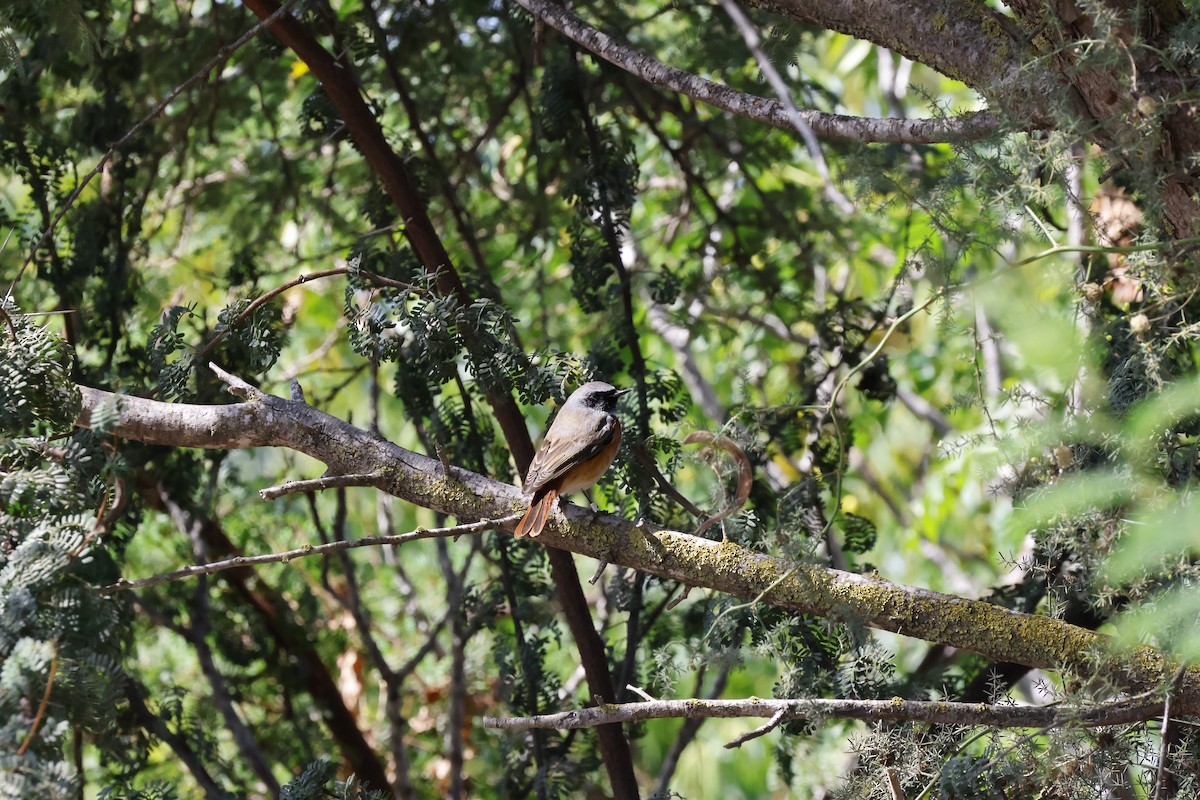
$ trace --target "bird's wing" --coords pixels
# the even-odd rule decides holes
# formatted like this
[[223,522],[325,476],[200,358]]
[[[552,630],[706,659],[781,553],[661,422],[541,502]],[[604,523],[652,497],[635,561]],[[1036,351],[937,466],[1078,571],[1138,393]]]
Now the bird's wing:
[[572,468],[591,459],[612,442],[618,428],[616,418],[611,415],[586,415],[594,418],[581,425],[577,417],[574,421],[562,420],[560,415],[548,432],[545,440],[535,456],[526,475],[523,486],[525,493],[532,494],[545,487],[567,474]]

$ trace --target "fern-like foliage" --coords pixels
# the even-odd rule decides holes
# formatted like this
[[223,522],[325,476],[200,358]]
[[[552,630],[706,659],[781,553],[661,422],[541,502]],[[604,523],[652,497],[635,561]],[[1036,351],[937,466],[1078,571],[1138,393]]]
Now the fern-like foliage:
[[92,433],[79,433],[62,442],[60,433],[71,430],[80,406],[80,393],[70,377],[71,360],[62,341],[7,302],[3,310],[12,327],[0,333],[0,463],[0,720],[0,781],[6,798],[75,797],[77,776],[62,750],[71,732],[106,733],[114,727],[124,679],[119,660],[129,631],[122,601],[92,595],[88,587],[110,583],[117,575],[103,544],[113,522],[100,515],[112,486],[114,461],[104,454]]

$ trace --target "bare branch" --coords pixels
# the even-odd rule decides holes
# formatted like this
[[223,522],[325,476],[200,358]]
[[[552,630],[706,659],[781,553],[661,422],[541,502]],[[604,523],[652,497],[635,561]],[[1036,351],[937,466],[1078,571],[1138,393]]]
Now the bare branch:
[[[790,131],[796,130],[795,124],[784,103],[739,91],[665,64],[610,37],[549,0],[516,0],[522,7],[595,55],[654,85],[674,91],[719,109]],[[799,109],[795,112],[817,135],[828,138],[868,142],[920,144],[979,139],[990,135],[996,130],[998,119],[990,112],[975,112],[944,119],[875,119]]]
[[220,341],[260,307],[286,290],[313,280],[344,274],[350,271],[350,267],[341,267],[319,272],[302,274],[296,278],[265,293],[252,301],[221,330],[214,335],[210,340],[198,349],[195,360],[200,360]]
[[265,293],[252,301],[221,330],[197,350],[195,358],[198,362],[219,342],[259,308],[280,294],[292,288],[314,280],[346,274],[357,274],[378,285],[424,294],[424,289],[414,285],[381,276],[366,270],[359,269],[353,266],[346,266],[313,273],[305,273]]
[[4,309],[2,305],[0,305],[0,315],[7,325],[10,333],[14,342],[19,342],[19,336],[14,323],[11,317]]
[[627,684],[625,689],[641,697],[646,701],[651,702],[655,702],[655,698],[650,695],[642,688],[631,684]]
[[54,685],[59,663],[59,654],[57,641],[53,641],[52,645],[54,649],[50,662],[44,691],[33,720],[25,737],[16,752],[17,757],[24,756],[35,737],[45,717]]
[[358,473],[343,475],[330,475],[315,479],[291,481],[275,486],[260,490],[259,494],[265,500],[272,500],[285,495],[304,492],[320,491],[332,488],[377,486],[382,477],[382,473],[375,472],[371,473]]
[[1178,682],[1184,671],[1186,665],[1181,665],[1174,675],[1170,684],[1167,688],[1162,705],[1162,721],[1160,731],[1160,743],[1153,791],[1152,796],[1153,800],[1163,800],[1167,797],[1174,797],[1178,789],[1167,767],[1171,745],[1176,744],[1178,739],[1177,726],[1173,726],[1171,716],[1172,695]]
[[787,710],[786,708],[779,708],[771,717],[768,722],[740,736],[724,745],[724,749],[734,749],[739,748],[745,743],[755,738],[761,737],[778,727],[784,720]]
[[318,545],[306,545],[286,551],[254,556],[239,556],[215,562],[194,565],[172,572],[148,578],[130,581],[124,579],[98,590],[100,595],[110,595],[118,592],[143,588],[199,575],[210,574],[226,570],[271,563],[285,563],[297,558],[315,555],[324,555],[361,547],[381,545],[398,545],[423,539],[453,537],[507,526],[520,519],[521,514],[511,514],[503,517],[450,527],[426,529],[422,528],[403,534],[382,535],[334,541]]
[[828,200],[844,214],[852,215],[855,210],[853,205],[838,188],[831,176],[820,145],[811,126],[800,114],[791,96],[790,90],[761,47],[761,37],[735,0],[719,0],[722,7],[738,29],[751,53],[779,100],[783,103],[788,121],[800,136],[822,181],[824,194]]
[[694,719],[711,718],[766,717],[770,722],[726,746],[733,747],[765,733],[782,722],[795,720],[850,719],[870,722],[893,721],[1004,728],[1039,728],[1061,725],[1096,727],[1126,724],[1154,719],[1162,713],[1164,702],[1141,699],[1086,707],[1058,705],[1031,706],[907,700],[789,699],[692,699],[648,701],[586,708],[552,714],[524,717],[483,717],[484,727],[504,730],[553,729],[563,730],[589,728],[605,724],[672,718]]
[[[729,541],[718,542],[630,521],[564,503],[561,514],[553,514],[539,544],[596,558],[662,577],[807,614],[837,618],[978,653],[993,660],[1088,674],[1102,673],[1125,690],[1142,691],[1162,686],[1170,680],[1178,663],[1147,646],[1114,656],[1109,637],[1045,616],[1022,614],[987,603],[891,583],[874,574],[856,574],[758,553]],[[228,375],[232,390],[248,398],[247,402],[224,406],[188,406],[125,397],[114,434],[156,444],[218,448],[284,446],[307,454],[325,463],[333,474],[383,471],[380,490],[420,506],[461,519],[491,520],[525,510],[520,489],[456,467],[446,477],[438,461],[407,450],[299,402],[267,395]],[[1200,667],[1186,669],[1171,700],[1180,715],[1200,711]],[[83,387],[83,407],[78,424],[87,426],[92,411],[111,394]]]

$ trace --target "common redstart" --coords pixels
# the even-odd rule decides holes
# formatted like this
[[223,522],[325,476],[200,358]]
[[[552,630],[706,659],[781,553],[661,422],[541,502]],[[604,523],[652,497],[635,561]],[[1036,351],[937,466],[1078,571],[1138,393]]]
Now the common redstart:
[[594,484],[612,463],[619,448],[621,437],[621,425],[614,413],[618,398],[629,390],[619,390],[605,382],[593,381],[584,384],[568,397],[546,434],[544,441],[531,463],[523,484],[524,493],[531,498],[530,507],[516,527],[515,536],[539,536],[559,496],[583,490]]

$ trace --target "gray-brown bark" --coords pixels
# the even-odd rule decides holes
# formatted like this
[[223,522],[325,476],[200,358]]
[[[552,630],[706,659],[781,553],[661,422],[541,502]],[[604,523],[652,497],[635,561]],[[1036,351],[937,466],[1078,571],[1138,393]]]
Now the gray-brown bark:
[[[1014,129],[1050,126],[1067,130],[1101,147],[1112,165],[1127,168],[1153,205],[1159,206],[1165,226],[1179,240],[1200,234],[1200,172],[1195,165],[1200,154],[1200,124],[1193,101],[1171,102],[1194,92],[1200,79],[1192,69],[1167,62],[1164,45],[1173,27],[1185,19],[1185,10],[1174,0],[1140,3],[1118,0],[1105,3],[1117,24],[1102,30],[1073,0],[1013,0],[1011,17],[969,0],[941,0],[931,3],[848,0],[744,0],[747,4],[796,20],[871,41],[928,66],[981,92],[993,110],[1004,114]],[[1117,48],[1121,57],[1088,60],[1098,47]]]
[[[714,107],[786,130],[792,130],[794,126],[784,105],[779,100],[748,94],[714,82],[663,63],[616,40],[585,22],[550,0],[517,0],[518,4],[596,55],[654,85],[677,92]],[[930,143],[981,138],[995,133],[997,117],[989,112],[974,112],[946,119],[875,119],[801,109],[797,113],[818,136],[868,142]]]
[[[928,66],[989,96],[1002,96],[1031,85],[1032,80],[1043,78],[1027,70],[1030,52],[1013,20],[988,8],[984,3],[970,0],[939,0],[935,2],[897,2],[893,0],[749,0],[746,5],[755,6],[782,16],[873,42]],[[1039,117],[1045,109],[1029,109]]]
[[[990,604],[893,584],[876,576],[854,574],[762,555],[730,542],[709,541],[685,533],[640,526],[623,519],[567,505],[563,517],[554,516],[538,542],[656,575],[801,612],[837,618],[979,653],[991,659],[1088,675],[1100,673],[1129,691],[1147,691],[1166,685],[1177,667],[1167,658],[1150,648],[1113,655],[1108,637],[1043,616],[1020,614]],[[520,489],[459,468],[444,469],[439,461],[404,449],[297,401],[267,395],[231,376],[221,374],[244,403],[227,406],[180,406],[124,397],[115,434],[151,443],[218,448],[280,446],[301,451],[327,464],[331,472],[378,475],[371,485],[409,502],[469,521],[508,516],[523,505]],[[1200,669],[1191,668],[1180,675],[1174,701],[1181,714],[1200,711]],[[88,426],[92,410],[112,395],[84,386],[80,426]]]

